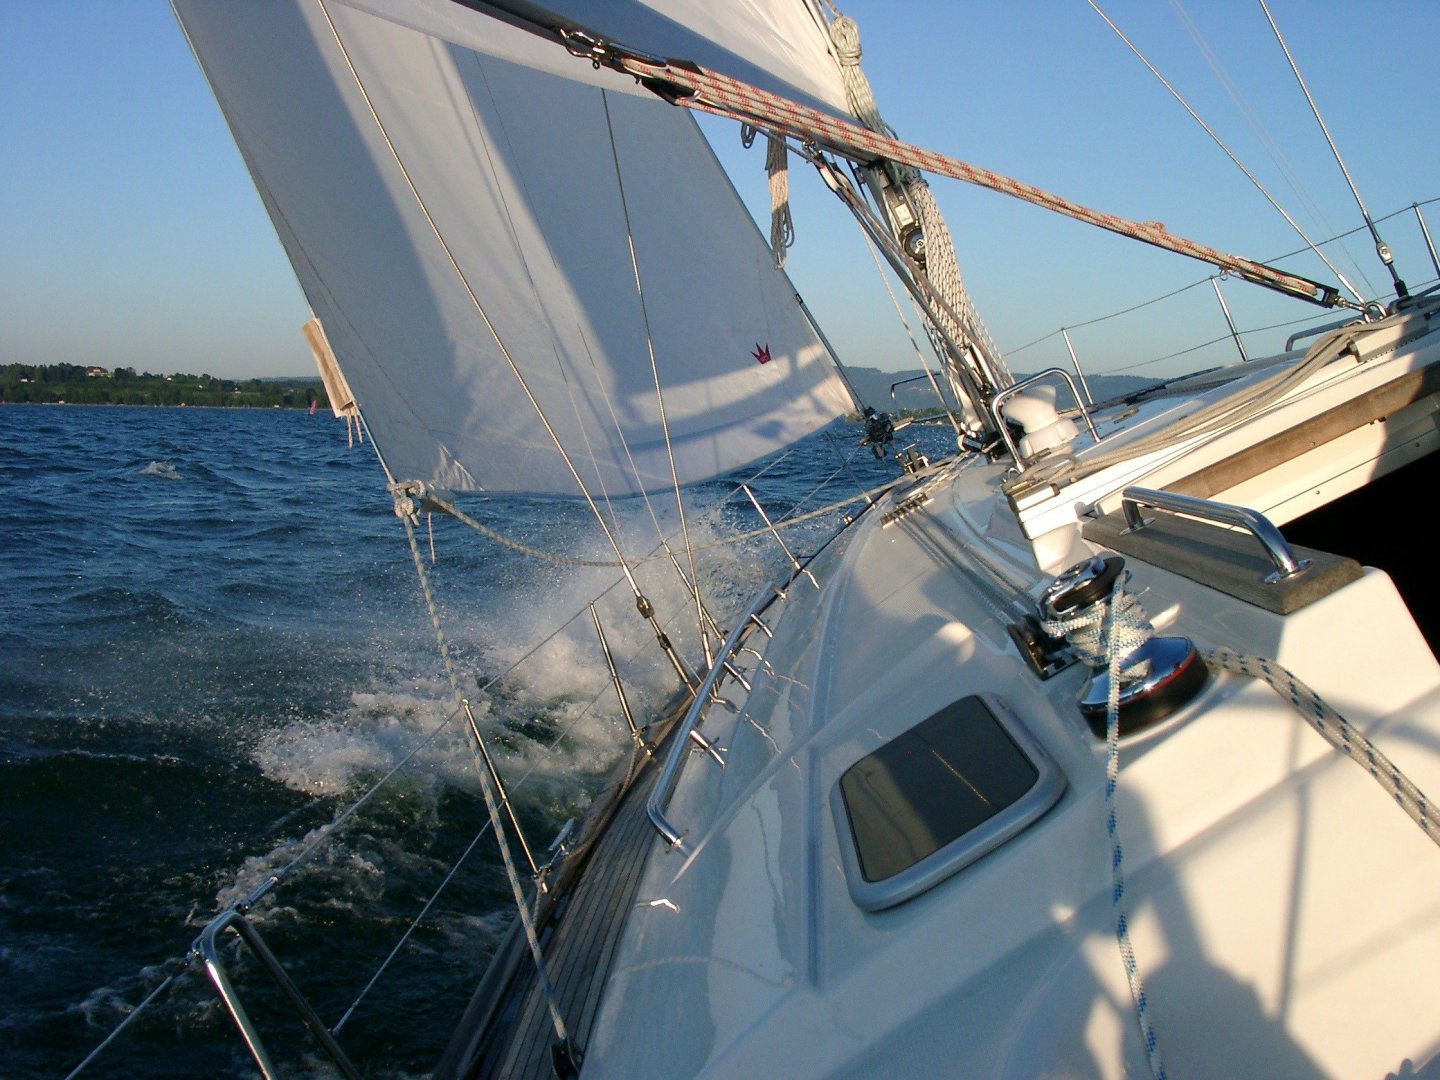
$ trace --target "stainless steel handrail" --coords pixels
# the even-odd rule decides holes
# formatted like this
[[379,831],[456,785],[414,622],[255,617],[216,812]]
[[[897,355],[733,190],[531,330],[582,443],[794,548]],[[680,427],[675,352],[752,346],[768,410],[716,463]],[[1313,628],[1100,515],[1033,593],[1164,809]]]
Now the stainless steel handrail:
[[1126,532],[1134,532],[1151,524],[1140,513],[1141,506],[1182,514],[1216,524],[1240,527],[1250,532],[1261,545],[1276,570],[1263,580],[1271,584],[1296,576],[1313,566],[1312,560],[1299,560],[1281,533],[1264,515],[1244,507],[1160,490],[1132,487],[1122,493],[1122,507],[1126,520]]
[[746,635],[757,625],[761,625],[758,615],[766,606],[784,595],[774,583],[768,581],[755,595],[744,614],[738,619],[697,692],[686,715],[673,733],[671,749],[646,806],[647,815],[663,839],[672,847],[680,847],[683,834],[666,817],[666,807],[675,787],[692,738],[720,677],[728,672],[730,657],[739,650]]

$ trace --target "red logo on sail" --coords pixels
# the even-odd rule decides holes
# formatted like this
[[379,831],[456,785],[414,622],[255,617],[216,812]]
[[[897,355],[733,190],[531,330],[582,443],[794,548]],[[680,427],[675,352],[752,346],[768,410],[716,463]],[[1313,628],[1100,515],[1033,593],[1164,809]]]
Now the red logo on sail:
[[768,343],[762,347],[757,341],[755,350],[751,354],[759,364],[765,364],[771,361],[772,357]]

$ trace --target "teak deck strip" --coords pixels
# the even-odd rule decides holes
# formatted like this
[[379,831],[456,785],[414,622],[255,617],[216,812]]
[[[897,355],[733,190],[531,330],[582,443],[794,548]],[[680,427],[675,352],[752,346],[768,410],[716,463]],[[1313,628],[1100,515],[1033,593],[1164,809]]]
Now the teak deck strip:
[[[541,934],[542,949],[558,1006],[574,1044],[585,1048],[627,915],[632,908],[647,853],[657,838],[644,809],[658,770],[648,767],[621,799],[607,828],[596,843],[581,874],[556,906],[555,914]],[[470,1025],[483,1024],[488,1030],[470,1033],[470,1042],[478,1048],[468,1062],[444,1061],[435,1076],[456,1076],[471,1080],[501,1079],[551,1080],[554,1075],[550,1056],[555,1032],[518,924],[494,961],[509,968],[509,978],[479,994],[466,1019]],[[477,1001],[487,993],[491,1001]]]

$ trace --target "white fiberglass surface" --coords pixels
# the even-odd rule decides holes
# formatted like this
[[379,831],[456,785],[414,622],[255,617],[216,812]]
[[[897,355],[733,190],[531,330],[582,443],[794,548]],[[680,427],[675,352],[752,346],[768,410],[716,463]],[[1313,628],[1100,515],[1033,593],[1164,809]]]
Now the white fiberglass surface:
[[[1145,1067],[1113,931],[1103,790],[1104,750],[1073,710],[1085,674],[1075,668],[1043,683],[1021,666],[1004,637],[1003,620],[903,524],[865,529],[815,595],[788,611],[768,660],[788,664],[751,703],[770,697],[777,708],[731,719],[736,771],[721,773],[696,755],[674,803],[687,852],[655,850],[586,1062],[595,1076],[899,1076],[952,1071],[963,1061],[965,1076],[1138,1075]],[[1222,675],[1181,715],[1124,743],[1118,801],[1133,936],[1158,1026],[1177,1075],[1258,1075],[1270,1066],[1295,1076],[1383,1075],[1432,1056],[1440,996],[1431,975],[1440,961],[1440,856],[1364,771],[1337,755],[1266,685]],[[848,895],[828,790],[863,753],[945,703],[973,691],[1003,697],[1065,770],[1070,788],[1055,809],[1012,841],[921,895],[886,912],[862,912]],[[1280,660],[1381,743],[1424,789],[1440,790],[1440,670],[1416,633],[1396,629],[1405,613],[1387,578],[1375,572],[1287,619],[1257,612],[1190,582],[1135,564],[1136,582],[1162,629]],[[1354,1025],[1370,1035],[1335,1038]]]

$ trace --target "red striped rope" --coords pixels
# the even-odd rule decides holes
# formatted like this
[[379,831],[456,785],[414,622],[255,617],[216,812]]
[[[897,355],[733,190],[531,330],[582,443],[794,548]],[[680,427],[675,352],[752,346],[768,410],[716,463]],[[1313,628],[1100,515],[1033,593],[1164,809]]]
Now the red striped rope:
[[997,191],[1099,227],[1207,263],[1251,281],[1326,306],[1342,303],[1335,289],[1170,233],[1157,223],[1137,222],[1088,208],[1028,184],[873,131],[704,68],[623,54],[613,56],[612,64],[677,104],[781,131],[800,140],[820,144],[836,153],[862,160],[886,159]]

